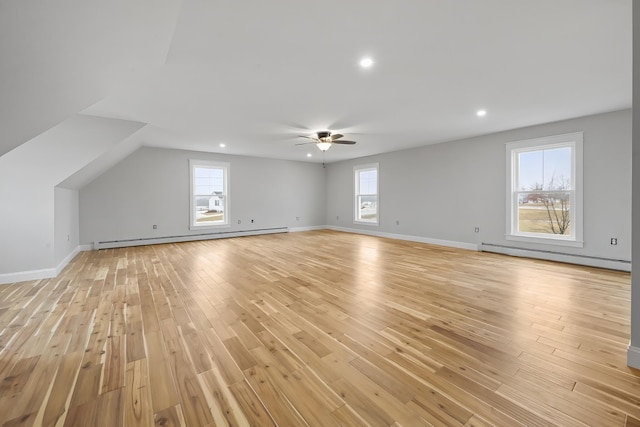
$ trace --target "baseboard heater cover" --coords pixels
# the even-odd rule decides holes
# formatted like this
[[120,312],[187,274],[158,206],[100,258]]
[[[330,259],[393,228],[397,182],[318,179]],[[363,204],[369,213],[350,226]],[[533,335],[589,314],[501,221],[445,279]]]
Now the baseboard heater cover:
[[226,231],[180,235],[129,239],[125,239],[106,241],[99,241],[93,243],[93,250],[102,249],[137,246],[192,241],[217,239],[222,238],[239,237],[268,234],[285,233],[289,231],[288,227],[276,227],[272,228],[267,228],[246,230]]
[[489,252],[515,256],[534,258],[596,267],[625,271],[631,271],[631,261],[586,255],[573,254],[569,254],[556,251],[536,249],[528,249],[511,246],[488,243],[480,243],[480,250],[484,252]]

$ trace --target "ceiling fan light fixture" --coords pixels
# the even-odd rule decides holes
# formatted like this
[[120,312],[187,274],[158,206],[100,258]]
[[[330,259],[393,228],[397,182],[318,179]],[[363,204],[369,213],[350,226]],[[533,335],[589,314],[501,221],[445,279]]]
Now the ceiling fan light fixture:
[[331,142],[327,142],[319,141],[321,142],[317,142],[316,146],[323,152],[328,150],[332,145],[332,143]]

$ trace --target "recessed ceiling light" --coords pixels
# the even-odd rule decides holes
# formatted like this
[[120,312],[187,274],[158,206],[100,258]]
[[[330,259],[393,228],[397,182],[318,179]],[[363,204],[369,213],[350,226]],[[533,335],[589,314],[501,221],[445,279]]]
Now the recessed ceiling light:
[[373,61],[372,58],[368,57],[364,57],[366,58],[361,59],[359,65],[363,68],[369,68],[373,65]]
[[486,115],[487,113],[487,111],[485,110],[478,110],[476,114],[477,114],[478,117],[482,117]]
[[307,153],[306,156],[308,157],[312,157],[312,154],[311,153]]
[[219,146],[221,148],[225,148],[226,146],[226,144],[224,143],[220,143]]

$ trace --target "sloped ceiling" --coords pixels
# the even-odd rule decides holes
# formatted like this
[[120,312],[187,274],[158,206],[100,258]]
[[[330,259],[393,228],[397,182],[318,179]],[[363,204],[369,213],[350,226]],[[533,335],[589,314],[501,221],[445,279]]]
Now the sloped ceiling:
[[175,0],[112,0],[108,1],[90,0],[34,0],[24,1],[0,0],[0,113],[0,151],[1,155],[108,96],[113,91],[147,75],[164,64],[181,3]]
[[[135,135],[143,145],[321,162],[320,152],[313,146],[296,146],[298,135],[326,129],[338,131],[359,142],[354,146],[332,146],[323,159],[329,162],[631,107],[631,0],[472,0],[371,2],[362,0],[309,2],[289,0],[232,0],[136,1],[60,0],[56,2],[0,0],[0,130],[0,155],[77,112],[149,124]],[[357,63],[363,56],[372,56],[374,67],[362,70]],[[483,119],[474,114],[481,107],[489,112]]]

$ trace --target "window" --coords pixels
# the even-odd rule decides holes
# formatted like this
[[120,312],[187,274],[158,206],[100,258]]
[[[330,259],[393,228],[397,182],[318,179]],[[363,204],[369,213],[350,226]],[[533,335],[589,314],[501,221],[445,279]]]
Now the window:
[[191,217],[190,228],[225,226],[229,226],[229,201],[228,190],[229,180],[228,176],[229,172],[229,167],[228,163],[224,163],[190,160],[190,173]]
[[371,164],[373,165],[357,166],[354,169],[355,183],[355,210],[354,221],[360,223],[373,224],[377,225],[379,220],[378,217],[379,212],[378,207],[378,164]]
[[508,143],[506,147],[508,179],[507,192],[507,239],[582,247],[582,132],[567,134]]

